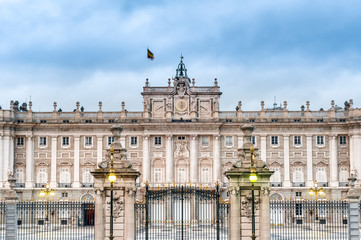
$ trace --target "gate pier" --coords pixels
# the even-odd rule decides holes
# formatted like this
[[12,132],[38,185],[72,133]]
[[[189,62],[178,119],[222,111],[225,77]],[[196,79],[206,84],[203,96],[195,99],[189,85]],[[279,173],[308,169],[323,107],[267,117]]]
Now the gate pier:
[[[256,173],[258,179],[254,184],[254,194],[255,230],[255,239],[270,240],[270,217],[269,198],[270,178],[273,172],[268,169],[266,165],[262,160],[258,159],[258,149],[256,149],[250,141],[251,134],[254,128],[251,126],[246,125],[241,128],[244,134],[244,145],[238,150],[239,160],[232,169],[224,173],[229,178],[230,206],[230,219],[229,240],[247,240],[251,239],[252,233],[252,186],[249,178],[251,173],[251,163],[252,155],[254,156],[254,166],[252,173]],[[253,155],[253,151],[256,153]]]
[[[94,187],[96,191],[95,218],[95,240],[102,240],[109,239],[110,231],[110,223],[111,185],[108,179],[109,174],[112,173],[116,176],[116,180],[113,184],[113,235],[115,240],[131,240],[135,239],[135,219],[134,210],[136,187],[135,180],[140,176],[140,172],[133,169],[131,163],[126,159],[125,150],[118,141],[112,144],[110,148],[114,150],[114,169],[111,168],[109,161],[104,161],[99,164],[99,168],[91,172],[94,177]],[[108,156],[110,156],[109,151],[108,152]]]

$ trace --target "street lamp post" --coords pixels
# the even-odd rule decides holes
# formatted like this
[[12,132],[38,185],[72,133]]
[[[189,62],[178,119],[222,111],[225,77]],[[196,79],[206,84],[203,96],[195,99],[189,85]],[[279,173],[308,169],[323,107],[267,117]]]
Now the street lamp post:
[[311,196],[315,195],[316,201],[316,222],[318,219],[318,207],[317,205],[318,195],[322,196],[321,197],[325,194],[322,187],[318,187],[318,185],[317,181],[315,181],[314,186],[314,187],[309,189],[309,195]]
[[254,148],[252,145],[250,149],[251,155],[251,170],[250,174],[249,179],[251,183],[252,199],[252,234],[251,239],[254,240],[256,239],[255,230],[255,203],[254,188],[254,184],[257,180],[256,169],[255,171],[254,164],[255,157],[254,154]]
[[49,185],[49,183],[47,183],[45,189],[41,189],[40,194],[41,198],[42,197],[46,196],[46,216],[45,221],[48,221],[49,220],[48,209],[49,195],[54,197],[55,193],[54,189],[51,189]]
[[114,183],[116,179],[116,175],[114,173],[114,167],[113,163],[114,155],[114,149],[112,146],[110,149],[110,161],[111,159],[110,165],[110,169],[108,177],[108,179],[110,183],[110,221],[110,232],[109,239],[112,240],[114,239],[113,232],[113,183]]

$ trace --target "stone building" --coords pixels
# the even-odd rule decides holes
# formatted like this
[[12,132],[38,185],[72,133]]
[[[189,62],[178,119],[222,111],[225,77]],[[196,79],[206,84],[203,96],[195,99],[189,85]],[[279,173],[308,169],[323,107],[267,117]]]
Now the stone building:
[[238,160],[238,149],[243,143],[243,136],[240,127],[247,123],[254,125],[255,129],[251,140],[260,153],[260,157],[275,172],[271,179],[272,193],[278,193],[277,197],[304,197],[316,179],[329,196],[340,197],[346,192],[350,170],[361,176],[361,109],[354,108],[352,99],[345,103],[344,107],[337,107],[333,100],[328,110],[311,111],[309,101],[297,111],[289,111],[285,100],[282,107],[276,105],[271,109],[265,108],[263,100],[259,111],[243,111],[241,101],[237,106],[235,111],[220,111],[219,104],[221,93],[216,78],[211,86],[196,86],[194,79],[189,78],[182,59],[176,71],[176,76],[172,79],[168,79],[168,85],[161,87],[151,86],[147,78],[142,94],[144,105],[143,111],[133,112],[126,110],[123,101],[121,111],[107,112],[102,111],[102,103],[99,101],[99,110],[95,112],[86,112],[77,101],[74,112],[62,112],[55,102],[53,112],[33,112],[31,102],[20,105],[12,100],[9,109],[0,109],[0,189],[9,187],[8,177],[13,174],[17,179],[16,188],[23,199],[39,198],[38,193],[47,182],[55,189],[58,198],[83,198],[93,194],[93,181],[90,171],[106,158],[106,150],[114,140],[110,127],[117,123],[124,128],[119,142],[127,149],[128,158],[142,174],[139,180],[140,185],[148,180],[154,187],[177,183],[212,185],[219,180],[225,188],[229,180],[222,174]]

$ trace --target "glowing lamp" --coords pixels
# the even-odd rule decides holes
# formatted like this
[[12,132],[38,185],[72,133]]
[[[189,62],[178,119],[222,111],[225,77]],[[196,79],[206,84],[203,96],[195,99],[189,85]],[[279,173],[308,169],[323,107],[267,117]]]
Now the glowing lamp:
[[257,179],[258,179],[256,174],[255,173],[251,173],[249,177],[250,182],[252,182],[253,183],[257,181]]
[[112,183],[114,183],[116,180],[116,175],[114,173],[110,173],[108,177],[108,180]]
[[55,196],[55,192],[53,191],[51,191],[50,194],[50,196]]
[[310,194],[311,196],[315,194],[314,193],[311,189],[309,192],[309,196]]
[[44,197],[46,195],[44,191],[41,191],[40,194],[41,197]]

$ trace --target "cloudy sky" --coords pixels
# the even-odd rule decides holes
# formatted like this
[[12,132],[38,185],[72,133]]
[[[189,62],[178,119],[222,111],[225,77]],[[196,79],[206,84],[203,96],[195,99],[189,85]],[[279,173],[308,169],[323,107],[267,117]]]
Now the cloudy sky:
[[[361,107],[361,1],[275,0],[225,0],[172,1],[66,0],[57,1],[37,0],[0,0],[0,107],[8,109],[10,100],[27,101],[31,98],[34,111],[51,111],[54,100],[65,111],[73,111],[77,100],[87,110],[97,110],[99,101],[103,101],[103,111],[121,110],[121,101],[125,101],[128,111],[142,111],[141,90],[148,75],[151,86],[163,86],[167,84],[167,79],[173,77],[181,54],[183,54],[189,77],[196,79],[196,85],[212,85],[216,76],[223,92],[221,99],[221,110],[233,110],[239,100],[243,102],[243,110],[260,110],[260,101],[264,100],[267,107],[271,107],[275,97],[278,104],[287,99],[289,109],[297,110],[309,99],[312,110],[328,109],[332,99],[341,107],[346,100],[354,99],[354,107]],[[154,62],[146,59],[146,46],[155,54]]]

